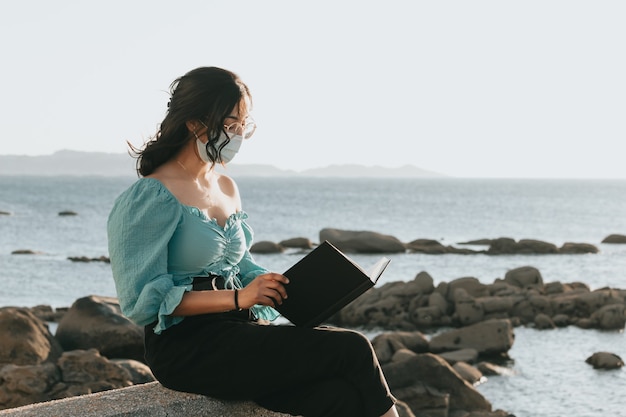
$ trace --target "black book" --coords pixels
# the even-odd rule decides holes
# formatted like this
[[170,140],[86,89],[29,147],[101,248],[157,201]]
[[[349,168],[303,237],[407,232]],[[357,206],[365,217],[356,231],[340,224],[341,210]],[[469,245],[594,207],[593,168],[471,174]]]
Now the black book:
[[291,281],[285,286],[288,296],[276,310],[295,325],[300,326],[312,327],[320,324],[375,285],[389,263],[389,259],[383,257],[372,269],[368,274],[357,264],[326,240],[283,273]]

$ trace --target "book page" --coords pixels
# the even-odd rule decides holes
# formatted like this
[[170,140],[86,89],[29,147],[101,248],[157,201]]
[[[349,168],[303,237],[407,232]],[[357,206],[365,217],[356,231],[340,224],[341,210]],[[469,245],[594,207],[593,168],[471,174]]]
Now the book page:
[[391,260],[385,257],[383,257],[372,267],[367,275],[369,276],[370,280],[374,283],[376,283],[379,277],[381,276],[385,269],[391,261]]

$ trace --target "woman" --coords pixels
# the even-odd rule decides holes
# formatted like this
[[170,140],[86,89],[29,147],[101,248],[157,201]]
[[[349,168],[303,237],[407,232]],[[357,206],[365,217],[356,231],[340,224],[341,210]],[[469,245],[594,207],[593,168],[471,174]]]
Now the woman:
[[249,252],[253,233],[246,221],[237,186],[232,179],[215,171],[215,164],[228,164],[244,141],[252,136],[256,127],[250,116],[251,96],[247,87],[234,73],[218,68],[204,67],[192,70],[172,83],[168,111],[155,137],[142,150],[137,151],[139,180],[117,198],[109,217],[108,230],[111,264],[122,313],[145,328],[145,357],[156,378],[166,387],[226,399],[252,400],[269,409],[304,416],[397,416],[394,401],[369,342],[364,336],[352,331],[319,327],[311,329],[287,325],[266,325],[279,315],[272,307],[288,297],[286,276],[270,272],[256,264]]

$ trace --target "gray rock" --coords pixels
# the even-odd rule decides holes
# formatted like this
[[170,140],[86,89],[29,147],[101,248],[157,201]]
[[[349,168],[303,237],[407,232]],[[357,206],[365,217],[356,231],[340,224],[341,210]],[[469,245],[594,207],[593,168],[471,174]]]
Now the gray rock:
[[268,254],[275,253],[280,253],[284,252],[284,247],[274,242],[268,241],[260,241],[255,243],[251,246],[250,251],[252,253]]
[[589,254],[587,253],[595,254],[599,252],[599,249],[594,245],[586,243],[581,243],[565,242],[559,250],[557,251],[562,254]]
[[117,299],[108,297],[92,296],[77,299],[59,323],[55,336],[65,350],[74,350],[79,349],[86,350],[94,348],[108,358],[122,358],[143,361],[144,352],[143,343],[143,328],[138,326],[122,315]]
[[[408,387],[415,389],[422,387],[436,390],[441,393],[449,395],[449,410],[486,411],[491,411],[491,404],[453,369],[444,359],[430,353],[420,354],[401,362],[393,362],[383,366],[383,371],[386,376],[389,386],[393,393],[409,405],[416,415],[420,415],[420,406],[410,399],[412,398],[402,390]],[[428,403],[422,405],[427,407]]]
[[0,364],[29,365],[37,365],[48,361],[54,363],[64,350],[51,333],[45,323],[34,315],[28,308],[4,307],[0,309]]
[[611,234],[603,239],[601,243],[616,244],[626,244],[626,235],[616,234]]
[[512,347],[514,340],[513,328],[509,319],[492,319],[458,329],[451,330],[435,336],[430,339],[430,348],[432,352],[436,352],[453,351],[466,348],[471,348],[477,350],[480,355],[494,355],[506,353]]
[[620,368],[624,366],[624,362],[621,357],[613,353],[607,352],[596,352],[591,356],[586,359],[586,363],[590,364],[596,369],[616,369]]
[[406,250],[405,245],[395,237],[370,231],[351,231],[329,228],[320,230],[319,237],[320,242],[327,240],[341,250],[345,252],[368,253],[404,253]]
[[517,287],[522,288],[535,287],[535,288],[543,286],[543,280],[541,274],[537,268],[529,266],[525,266],[510,270],[505,274],[504,281],[509,284]]
[[312,249],[314,246],[310,239],[303,237],[296,237],[279,242],[278,245],[285,248],[310,249]]

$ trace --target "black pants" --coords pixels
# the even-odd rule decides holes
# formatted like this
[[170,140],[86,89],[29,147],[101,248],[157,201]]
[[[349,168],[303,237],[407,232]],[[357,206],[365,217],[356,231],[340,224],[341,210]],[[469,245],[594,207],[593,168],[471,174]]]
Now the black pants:
[[324,327],[302,328],[289,325],[261,325],[249,319],[247,310],[237,312],[186,317],[182,322],[157,335],[152,331],[153,325],[145,327],[146,361],[161,384],[175,390],[197,393],[223,399],[252,400],[271,410],[309,417],[336,416],[348,417],[379,416],[388,410],[395,401],[389,390],[369,340],[359,333],[348,330]]

